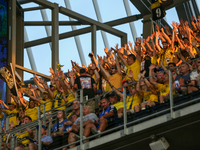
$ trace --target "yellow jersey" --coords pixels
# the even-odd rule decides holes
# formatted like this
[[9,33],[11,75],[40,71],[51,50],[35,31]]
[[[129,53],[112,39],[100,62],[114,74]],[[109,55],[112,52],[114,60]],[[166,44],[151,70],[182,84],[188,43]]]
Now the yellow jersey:
[[20,144],[21,142],[26,148],[30,142],[29,140],[24,137],[30,137],[29,132],[27,131],[23,133],[19,133],[15,134],[17,135],[17,140]]
[[51,110],[52,109],[53,101],[50,99],[46,100],[41,100],[40,102],[41,104],[40,109],[40,110],[43,114],[43,109],[44,105],[42,104],[46,103],[45,108],[45,112]]
[[[110,82],[116,89],[122,86],[122,74],[119,74],[118,72],[114,74],[109,76],[109,80]],[[107,91],[112,91],[112,89],[109,85],[109,90]]]
[[134,110],[134,106],[137,105],[139,105],[142,101],[141,97],[137,94],[134,94],[136,95],[128,96],[126,98],[126,108],[129,109],[130,109]]
[[115,104],[110,105],[116,107],[117,110],[121,108],[124,108],[123,102],[118,102]]
[[153,94],[152,92],[148,90],[148,91],[143,90],[142,93],[143,91],[143,102],[154,101],[154,102],[158,102],[158,95]]
[[[132,70],[133,72],[133,77],[135,81],[138,81],[138,75],[140,72],[141,66],[141,62],[140,61],[136,59],[136,61],[131,65],[126,64],[127,69],[126,74],[129,74],[129,71]],[[126,76],[126,80],[132,80],[130,78]]]
[[38,107],[33,107],[35,108],[29,108],[25,111],[25,115],[31,117],[32,121],[37,120],[38,114]]
[[8,115],[15,115],[9,118],[9,124],[10,124],[12,120],[15,126],[16,124],[17,126],[17,117],[19,113],[19,109],[16,109],[15,107],[15,109],[11,111],[12,110],[7,110],[4,112]]

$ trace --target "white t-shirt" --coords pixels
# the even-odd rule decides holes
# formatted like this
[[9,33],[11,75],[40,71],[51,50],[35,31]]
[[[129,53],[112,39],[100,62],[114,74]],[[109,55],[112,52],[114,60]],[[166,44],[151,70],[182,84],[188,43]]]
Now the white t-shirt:
[[196,81],[198,87],[199,86],[200,88],[200,73],[197,72],[197,69],[195,70],[190,73],[190,77],[191,81]]

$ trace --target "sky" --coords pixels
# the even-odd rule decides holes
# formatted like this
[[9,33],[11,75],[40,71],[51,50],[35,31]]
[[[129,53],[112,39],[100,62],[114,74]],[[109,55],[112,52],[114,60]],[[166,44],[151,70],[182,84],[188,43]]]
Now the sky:
[[[71,67],[71,60],[75,61],[79,64],[81,64],[74,38],[75,37],[64,39],[59,41],[59,63],[65,66],[62,68],[66,73]],[[97,0],[100,10],[103,22],[111,21],[117,19],[122,18],[127,16],[124,5],[123,0]],[[32,51],[33,55],[36,65],[37,71],[46,75],[50,75],[49,70],[51,66],[51,49],[49,43],[44,44],[32,47]],[[74,11],[88,17],[92,19],[97,20],[92,0],[70,0],[71,8]],[[29,40],[30,41],[46,37],[47,35],[44,26],[25,26],[27,31]],[[89,34],[84,34],[79,36],[81,43],[85,59],[87,64],[86,65],[90,64],[90,60],[88,55],[91,51],[91,33],[87,33]],[[38,10],[25,12],[24,17],[24,21],[42,21],[42,17],[39,9]],[[174,21],[179,22],[177,14],[174,7],[171,9],[166,11],[166,15],[165,17],[166,21],[170,24]],[[105,55],[104,50],[105,47],[103,41],[100,31],[97,31],[97,54],[103,56]],[[132,36],[129,23],[113,27],[128,34],[128,41],[133,42],[133,36]],[[108,33],[106,33],[110,47],[114,47],[118,42],[120,46],[120,38],[119,38]],[[134,22],[138,38],[141,37],[142,31],[143,30],[142,19]],[[26,48],[24,51],[24,67],[31,69],[30,63],[27,55]],[[59,33],[62,33],[72,31],[71,26],[59,26]],[[130,1],[128,1],[130,6],[132,15],[140,14],[139,12]],[[49,0],[50,2],[57,3],[61,6],[65,7],[64,0]],[[20,5],[24,8],[35,7],[39,5],[33,3],[27,3],[29,4]],[[69,17],[59,14],[59,21],[69,21]],[[28,80],[34,76],[29,73],[24,72],[24,80]],[[46,12],[48,16],[49,22],[51,19],[51,10],[47,9],[46,8]],[[78,25],[77,29],[88,27],[88,25]],[[200,1],[197,0],[198,5],[200,5]]]

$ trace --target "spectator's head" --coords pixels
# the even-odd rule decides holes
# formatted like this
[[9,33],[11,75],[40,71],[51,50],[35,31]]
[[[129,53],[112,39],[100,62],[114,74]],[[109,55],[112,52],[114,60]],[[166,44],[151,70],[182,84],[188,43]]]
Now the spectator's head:
[[88,114],[92,113],[92,107],[88,105],[85,105],[83,111],[83,115],[88,115]]
[[49,97],[48,92],[45,91],[44,93],[43,91],[44,99],[48,99]]
[[128,92],[128,88],[127,84],[128,86],[128,81],[124,81],[122,84],[122,86],[126,86],[126,92]]
[[16,105],[15,106],[15,102],[10,102],[12,103],[8,103],[8,104],[10,110],[14,110]]
[[149,51],[148,54],[151,58],[153,56],[153,52],[151,51]]
[[[168,64],[168,68],[170,69],[177,66],[176,65],[176,64],[171,62],[171,63]],[[175,69],[176,71],[176,68]],[[174,70],[174,69],[173,68],[173,70]]]
[[104,110],[108,108],[110,104],[110,102],[107,98],[103,97],[105,98],[101,99],[101,106]]
[[134,86],[130,86],[129,89],[130,93],[133,97],[134,94],[135,96],[136,90]]
[[168,74],[164,73],[164,77],[163,82],[166,84],[170,83],[169,82],[169,78]]
[[197,68],[197,70],[200,70],[200,59],[198,59],[195,61]]
[[189,39],[186,37],[183,38],[184,44],[188,44],[189,43]]
[[65,119],[65,112],[63,110],[59,110],[61,111],[58,111],[57,115],[57,119],[61,120],[59,119]]
[[87,73],[85,68],[81,68],[80,71],[80,75],[85,75]]
[[94,69],[90,68],[89,67],[88,72],[91,76],[94,75]]
[[131,54],[129,54],[127,58],[127,61],[128,65],[132,65],[135,61],[136,59],[135,55]]
[[74,121],[79,117],[75,114],[72,114],[70,118],[70,119],[72,122],[72,123],[76,122]]
[[116,73],[117,72],[117,68],[116,65],[113,65],[110,70],[110,74],[112,75]]
[[118,102],[118,98],[116,93],[114,92],[109,95],[109,100],[111,104],[116,104]]
[[56,85],[50,85],[50,89],[53,93],[56,89]]
[[188,64],[186,63],[185,63],[181,64],[181,66],[180,71],[182,75],[184,75],[188,74],[190,69]]
[[80,109],[80,105],[78,100],[74,100],[73,103],[73,110],[75,110]]
[[157,79],[158,84],[159,83],[163,83],[164,77],[164,72],[159,71],[155,73],[159,73],[156,75]]
[[[193,70],[196,69],[197,69],[196,61],[192,61],[191,63]],[[191,59],[194,60],[196,58]]]
[[33,100],[29,100],[29,108],[34,108],[35,106],[35,104]]
[[27,116],[24,116],[24,124],[28,123],[32,121],[31,117]]
[[162,42],[163,48],[165,51],[168,47],[168,43],[166,42]]
[[101,95],[102,94],[102,90],[100,89],[97,90],[97,95]]

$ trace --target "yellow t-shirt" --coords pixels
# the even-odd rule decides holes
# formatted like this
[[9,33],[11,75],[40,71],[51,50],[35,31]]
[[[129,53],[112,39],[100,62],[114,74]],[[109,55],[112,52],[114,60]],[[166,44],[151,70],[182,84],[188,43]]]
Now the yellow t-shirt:
[[15,109],[11,111],[12,110],[7,110],[4,112],[8,115],[14,114],[14,116],[10,117],[9,120],[9,124],[10,124],[12,120],[15,126],[16,124],[17,126],[17,114],[19,113],[19,109],[16,109],[15,107]]
[[[109,80],[111,83],[116,89],[122,86],[122,74],[119,74],[118,72],[114,74],[109,76]],[[112,89],[109,85],[109,91],[112,91]]]
[[[158,90],[160,91],[160,95],[164,96],[168,94],[169,92],[170,94],[170,89],[169,84],[159,84],[158,82]],[[174,91],[173,94],[175,93]]]
[[143,89],[143,95],[144,93],[143,98],[143,102],[154,101],[154,102],[158,102],[158,96],[154,94],[150,91],[144,91]]
[[117,110],[121,108],[124,108],[123,103],[124,102],[117,102],[116,104],[110,105],[116,107]]
[[75,99],[74,95],[71,93],[68,89],[68,93],[70,93],[72,94],[69,94],[67,98],[68,98],[68,103],[73,102]]
[[21,143],[26,146],[28,146],[26,145],[30,143],[31,142],[27,139],[24,138],[26,137],[30,137],[29,132],[27,131],[23,133],[19,133],[15,134],[17,135],[17,141]]
[[31,117],[32,121],[37,120],[38,114],[38,107],[33,107],[35,108],[29,108],[25,111],[25,115]]
[[[59,106],[66,104],[65,103],[64,99],[60,99],[62,100],[55,100],[54,103],[54,108],[58,107]],[[63,95],[61,94],[59,94],[57,90],[53,92],[55,93],[53,95],[54,99],[57,97],[57,99],[61,96]],[[65,106],[61,106],[63,107],[60,107],[54,110],[63,110],[67,107]],[[60,104],[59,105],[59,103],[60,103]]]
[[49,100],[42,100],[40,101],[41,105],[40,110],[43,114],[43,107],[44,105],[42,104],[46,103],[45,108],[45,112],[51,110],[52,109],[53,101],[52,103],[51,99],[47,99]]
[[105,92],[108,92],[109,90],[109,85],[106,81],[106,85]]
[[[126,107],[127,109],[131,109],[134,110],[134,106],[137,105],[138,105],[142,102],[141,97],[137,94],[136,94],[132,96],[127,96],[126,99]],[[132,102],[132,106],[131,104]]]
[[[126,64],[127,70],[126,74],[128,75],[130,70],[134,71],[133,72],[133,77],[135,81],[138,81],[138,75],[140,72],[141,66],[141,62],[139,62],[136,58],[136,61],[131,65]],[[126,76],[126,80],[132,80],[130,78]]]

